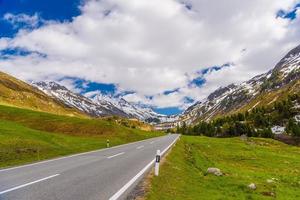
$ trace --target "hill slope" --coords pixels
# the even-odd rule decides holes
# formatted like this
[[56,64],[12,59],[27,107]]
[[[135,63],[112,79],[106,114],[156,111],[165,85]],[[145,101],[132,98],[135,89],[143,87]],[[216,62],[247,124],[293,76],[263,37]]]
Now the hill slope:
[[109,120],[97,119],[88,119],[58,115],[5,106],[0,106],[0,167],[8,166],[30,162],[74,153],[103,148],[106,146],[106,140],[109,139],[112,146],[162,135],[162,133],[156,132],[149,132],[118,125],[113,119]]
[[105,103],[100,104],[96,104],[90,99],[82,95],[74,93],[65,87],[54,82],[33,82],[32,84],[39,89],[50,96],[56,99],[62,103],[66,105],[79,110],[91,116],[96,117],[111,116],[115,115],[116,116],[127,117],[127,114],[112,104],[103,104]]
[[[209,120],[214,118],[219,115],[229,114],[239,110],[243,110],[246,106],[248,110],[262,104],[258,99],[265,99],[264,104],[270,104],[276,98],[280,98],[284,95],[294,92],[299,87],[300,69],[300,45],[287,54],[273,69],[266,73],[260,75],[240,84],[232,84],[225,87],[222,87],[212,93],[205,99],[197,103],[186,110],[182,117],[186,122],[191,123],[201,120]],[[271,98],[264,98],[269,96]],[[251,108],[247,105],[253,106]]]
[[0,71],[0,104],[35,110],[58,114],[76,116],[85,116],[78,111],[65,106],[65,105],[52,98],[40,91],[30,85],[11,76]]

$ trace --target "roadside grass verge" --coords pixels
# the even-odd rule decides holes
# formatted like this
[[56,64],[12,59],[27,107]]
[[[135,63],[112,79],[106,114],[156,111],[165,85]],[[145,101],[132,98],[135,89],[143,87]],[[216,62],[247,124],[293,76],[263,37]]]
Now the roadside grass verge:
[[110,145],[113,146],[141,140],[153,137],[162,136],[162,132],[150,132],[126,127],[117,124],[113,121],[109,121],[100,119],[86,119],[56,115],[11,107],[4,106],[0,106],[0,168],[28,163],[46,159],[99,149],[106,147],[106,140],[110,139]]
[[[197,199],[201,200],[228,199],[274,199],[291,200],[300,199],[300,148],[287,145],[271,139],[251,138],[247,141],[243,141],[239,138],[227,138],[223,139],[217,138],[211,138],[196,136],[182,136],[167,158],[161,169],[160,176],[151,178],[151,186],[145,198],[148,200],[183,200],[193,200]],[[205,174],[208,167],[217,167],[226,175],[219,177],[209,174]],[[257,190],[250,190],[247,186],[251,183],[256,183]],[[266,182],[268,179],[274,181],[271,183]]]

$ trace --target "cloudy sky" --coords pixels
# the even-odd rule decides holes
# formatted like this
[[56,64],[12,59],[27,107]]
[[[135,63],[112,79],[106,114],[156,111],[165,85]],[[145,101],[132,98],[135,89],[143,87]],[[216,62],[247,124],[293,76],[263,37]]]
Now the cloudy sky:
[[149,105],[159,112],[167,114],[178,113],[195,102],[204,98],[211,92],[219,87],[232,83],[238,83],[269,70],[292,48],[300,44],[300,0],[150,0],[21,0],[0,0],[0,70],[6,72],[26,81],[53,80],[58,82],[77,92],[88,95],[102,93],[122,97],[131,102]]

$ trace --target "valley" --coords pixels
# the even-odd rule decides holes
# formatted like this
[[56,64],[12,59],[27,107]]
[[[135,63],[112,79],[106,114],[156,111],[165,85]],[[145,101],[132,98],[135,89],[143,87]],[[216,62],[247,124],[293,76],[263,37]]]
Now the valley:
[[[0,167],[4,168],[90,151],[107,148],[107,140],[111,147],[165,135],[164,132],[154,131],[154,129],[183,134],[162,165],[162,174],[158,177],[151,177],[146,179],[150,188],[144,190],[144,199],[176,199],[219,199],[225,197],[225,199],[291,199],[300,198],[299,187],[299,172],[300,162],[298,142],[300,135],[299,121],[300,111],[300,88],[299,84],[300,48],[296,47],[285,56],[272,70],[240,84],[234,84],[220,88],[212,93],[205,99],[195,104],[179,115],[173,115],[169,116],[156,113],[150,108],[128,102],[124,99],[100,94],[88,97],[74,92],[55,82],[33,82],[29,84],[0,72]],[[208,168],[217,168],[221,170],[217,176],[207,173]],[[275,139],[297,146],[290,146],[273,139]],[[254,183],[255,189],[248,188]],[[135,148],[144,148],[144,144]],[[123,151],[115,156],[123,155]]]
[[225,1],[209,0],[71,0],[0,0],[0,200],[300,200],[300,0],[255,0],[245,1],[229,0]]

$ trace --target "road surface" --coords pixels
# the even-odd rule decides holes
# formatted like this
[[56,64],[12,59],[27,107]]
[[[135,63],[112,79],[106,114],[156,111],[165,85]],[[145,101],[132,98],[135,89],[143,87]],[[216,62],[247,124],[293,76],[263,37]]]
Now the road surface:
[[171,147],[180,135],[174,134],[119,146],[107,149],[80,154],[70,156],[17,167],[0,170],[0,200],[107,200],[124,199],[148,170],[153,166],[156,152],[158,150],[165,152]]

